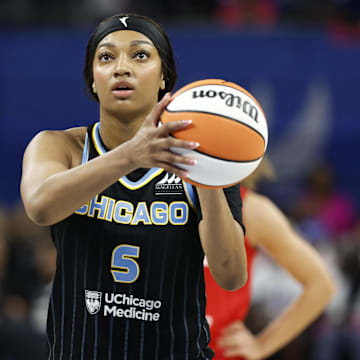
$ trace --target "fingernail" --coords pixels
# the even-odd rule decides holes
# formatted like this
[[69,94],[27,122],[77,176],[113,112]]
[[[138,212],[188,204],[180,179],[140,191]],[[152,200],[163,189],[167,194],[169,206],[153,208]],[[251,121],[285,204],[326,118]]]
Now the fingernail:
[[182,122],[185,124],[191,124],[192,122],[192,120],[183,120]]
[[200,146],[200,143],[196,142],[191,142],[190,145],[192,148],[196,148]]
[[196,165],[197,164],[197,160],[193,159],[191,159],[190,161],[189,159],[189,164],[192,165]]
[[188,176],[188,172],[184,171],[181,172],[182,176],[182,177],[187,178]]

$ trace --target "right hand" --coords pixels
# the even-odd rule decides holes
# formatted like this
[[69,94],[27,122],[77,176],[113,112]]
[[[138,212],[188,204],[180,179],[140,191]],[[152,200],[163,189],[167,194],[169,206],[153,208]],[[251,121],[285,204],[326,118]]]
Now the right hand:
[[263,349],[261,343],[255,335],[253,335],[241,321],[235,321],[223,330],[222,336],[218,340],[218,346],[223,349],[223,353],[225,358],[236,358],[240,357],[249,360],[259,360],[264,359],[263,353]]
[[143,124],[134,137],[127,143],[131,144],[130,158],[129,159],[132,164],[134,164],[134,168],[145,168],[158,167],[183,178],[187,178],[187,172],[178,166],[182,164],[191,165],[195,165],[195,160],[188,157],[177,154],[171,151],[170,148],[174,147],[190,149],[194,149],[200,145],[195,142],[180,140],[170,136],[171,133],[185,128],[191,124],[191,120],[186,120],[169,122],[159,127],[157,125],[161,114],[170,101],[170,95],[168,92],[154,108],[150,114],[145,119]]

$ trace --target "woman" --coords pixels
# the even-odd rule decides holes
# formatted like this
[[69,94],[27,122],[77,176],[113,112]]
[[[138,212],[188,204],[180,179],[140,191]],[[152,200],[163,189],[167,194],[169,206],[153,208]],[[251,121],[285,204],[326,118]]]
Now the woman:
[[[267,358],[292,340],[322,312],[334,294],[334,283],[319,254],[291,228],[289,221],[271,200],[248,189],[253,189],[260,177],[272,177],[272,168],[266,157],[260,166],[253,174],[243,182],[242,190],[244,223],[247,230],[245,240],[248,265],[248,282],[244,287],[235,292],[228,292],[220,288],[215,282],[210,273],[210,269],[205,265],[205,278],[207,298],[206,315],[210,324],[211,340],[210,346],[215,350],[215,359],[236,359],[257,360]],[[303,287],[302,294],[262,331],[254,336],[243,323],[250,306],[250,295],[252,264],[258,247],[264,249],[275,261],[295,278]]]
[[[246,256],[241,218],[241,202],[238,185],[224,190],[197,189],[197,195],[189,184],[182,182],[175,187],[165,180],[172,176],[187,178],[180,164],[196,165],[194,160],[171,152],[170,147],[195,148],[200,144],[175,139],[168,134],[191,124],[188,120],[157,126],[160,114],[169,101],[169,93],[174,87],[176,76],[173,52],[167,36],[159,26],[148,18],[136,15],[115,15],[99,24],[88,43],[84,71],[87,88],[99,103],[100,121],[86,128],[74,128],[63,131],[46,131],[37,135],[28,146],[24,156],[21,192],[26,211],[31,219],[41,225],[50,225],[53,239],[57,249],[57,267],[49,309],[47,331],[52,359],[210,359],[214,354],[208,346],[209,339],[208,328],[205,318],[205,301],[203,271],[203,257],[205,253],[215,278],[220,286],[229,290],[241,287],[246,281]],[[196,212],[191,206],[198,200],[200,205]]]

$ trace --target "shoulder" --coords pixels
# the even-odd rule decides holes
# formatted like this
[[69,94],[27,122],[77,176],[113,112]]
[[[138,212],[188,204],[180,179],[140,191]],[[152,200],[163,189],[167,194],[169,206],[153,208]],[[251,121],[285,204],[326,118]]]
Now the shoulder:
[[268,234],[274,234],[278,231],[282,231],[286,228],[290,228],[290,223],[276,204],[272,200],[265,196],[252,191],[248,191],[244,199],[243,210],[244,221],[250,241],[254,245],[258,245],[270,236]]
[[84,142],[85,137],[86,133],[86,127],[74,127],[76,128],[71,128],[64,130],[46,130],[42,131],[35,135],[32,141],[43,142],[51,141],[55,141],[58,143],[66,143],[67,145],[71,145],[75,146]]
[[74,166],[80,163],[82,151],[85,139],[86,133],[86,127],[75,127],[64,130],[46,130],[42,131],[35,135],[29,144],[26,150],[27,153],[32,152],[42,151],[51,152],[61,152],[68,157],[72,165]]
[[280,211],[276,205],[268,197],[264,196],[252,191],[247,191],[246,196],[244,196],[244,217],[248,221],[252,221],[256,218],[257,219],[261,219],[271,215],[274,212]]

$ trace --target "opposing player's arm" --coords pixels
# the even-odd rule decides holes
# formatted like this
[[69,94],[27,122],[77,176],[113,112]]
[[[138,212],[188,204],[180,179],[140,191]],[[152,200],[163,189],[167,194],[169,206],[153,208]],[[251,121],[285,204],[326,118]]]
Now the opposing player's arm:
[[297,298],[283,311],[281,315],[269,324],[257,337],[258,342],[261,347],[263,357],[268,356],[288,343],[315,319],[325,308],[331,299],[335,291],[334,282],[325,264],[317,251],[294,231],[287,219],[277,206],[266,197],[249,192],[244,209],[244,219],[250,239],[257,245],[261,246],[279,265],[290,273],[303,287],[303,293]]
[[233,217],[224,193],[222,189],[207,189],[197,188],[202,214],[202,219],[199,224],[199,231],[201,243],[208,262],[209,268],[216,282],[223,288],[227,290],[235,290],[243,286],[247,280],[247,263],[243,229],[240,225]]

